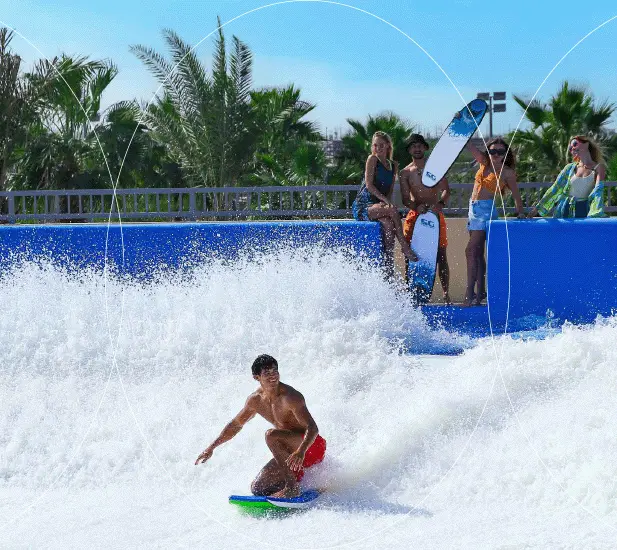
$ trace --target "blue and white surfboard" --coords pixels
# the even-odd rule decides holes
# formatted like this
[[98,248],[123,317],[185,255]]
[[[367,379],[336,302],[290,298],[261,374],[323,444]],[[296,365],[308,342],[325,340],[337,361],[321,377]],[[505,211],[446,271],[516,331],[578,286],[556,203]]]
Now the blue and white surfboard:
[[428,187],[433,187],[444,177],[482,121],[487,109],[486,101],[479,99],[474,99],[457,113],[440,138],[427,159],[421,182]]
[[427,303],[430,299],[435,280],[437,265],[437,257],[440,232],[439,220],[436,214],[430,211],[418,216],[415,223],[411,243],[411,247],[418,256],[418,262],[408,262],[407,276],[409,289],[414,299],[419,305]]

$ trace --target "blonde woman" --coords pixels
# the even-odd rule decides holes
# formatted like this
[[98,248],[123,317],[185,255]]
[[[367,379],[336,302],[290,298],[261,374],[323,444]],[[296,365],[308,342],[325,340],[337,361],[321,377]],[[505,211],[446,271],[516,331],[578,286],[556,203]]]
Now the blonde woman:
[[556,218],[570,218],[605,217],[603,192],[604,188],[603,180],[607,176],[601,151],[598,145],[591,139],[582,135],[577,135],[571,138],[568,149],[573,156],[573,162],[569,163],[564,167],[554,183],[545,193],[538,203],[529,213],[529,218],[539,215],[543,217],[551,215]]
[[386,266],[391,275],[393,274],[394,258],[393,254],[395,239],[399,241],[403,253],[410,261],[417,261],[417,257],[411,249],[403,234],[401,218],[398,210],[391,200],[394,184],[398,170],[398,164],[392,159],[393,151],[392,140],[387,133],[379,131],[372,136],[371,153],[366,162],[364,179],[359,192],[353,204],[353,214],[355,219],[361,221],[378,221],[381,225],[384,247]]

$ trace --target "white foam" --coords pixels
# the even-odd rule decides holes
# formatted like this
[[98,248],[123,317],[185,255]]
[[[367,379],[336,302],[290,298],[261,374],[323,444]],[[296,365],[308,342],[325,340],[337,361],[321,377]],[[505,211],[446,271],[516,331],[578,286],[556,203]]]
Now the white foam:
[[[547,341],[506,341],[501,367],[513,408],[497,374],[493,344],[485,339],[459,357],[414,356],[403,352],[417,340],[468,346],[470,340],[430,331],[417,311],[381,279],[379,272],[353,264],[341,255],[300,252],[290,257],[282,253],[232,265],[214,263],[187,277],[167,275],[148,285],[108,280],[91,271],[76,277],[51,266],[27,264],[0,279],[0,297],[9,314],[0,316],[0,344],[4,358],[0,375],[0,517],[0,546],[176,548],[194,546],[222,548],[287,541],[287,548],[314,548],[347,543],[363,548],[526,547],[612,548],[617,522],[617,415],[614,408],[615,350],[608,344],[617,337],[617,324],[612,318],[582,329],[570,327]],[[329,445],[326,462],[306,474],[307,484],[329,484],[335,493],[322,497],[319,509],[280,521],[261,521],[239,515],[225,502],[228,494],[246,492],[251,479],[270,456],[263,441],[266,422],[255,418],[234,440],[217,450],[209,463],[195,468],[194,459],[239,409],[254,386],[249,365],[259,353],[270,353],[278,359],[283,380],[301,390]],[[121,379],[113,370],[114,347]]]

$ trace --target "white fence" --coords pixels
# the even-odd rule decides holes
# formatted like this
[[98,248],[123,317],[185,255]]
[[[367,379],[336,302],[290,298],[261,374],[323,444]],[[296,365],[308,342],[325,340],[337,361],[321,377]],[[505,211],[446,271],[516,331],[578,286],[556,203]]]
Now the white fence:
[[[111,221],[155,220],[160,221],[202,220],[291,219],[351,218],[351,206],[358,190],[358,185],[346,185],[332,186],[295,186],[208,188],[141,188],[116,190],[104,189],[0,192],[0,221],[11,223],[22,222],[77,221],[89,222],[107,221],[111,215]],[[466,216],[472,185],[452,183],[450,187],[452,192],[448,207],[443,211],[450,216]],[[531,206],[552,182],[519,183],[525,206]],[[617,212],[617,182],[607,182],[607,212]],[[508,210],[513,211],[510,198]]]

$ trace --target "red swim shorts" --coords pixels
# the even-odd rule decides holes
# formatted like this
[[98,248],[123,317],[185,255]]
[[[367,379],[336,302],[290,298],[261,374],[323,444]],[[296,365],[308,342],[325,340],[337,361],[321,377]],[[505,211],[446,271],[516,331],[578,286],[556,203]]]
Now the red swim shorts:
[[[408,213],[403,225],[403,232],[407,241],[410,242],[412,237],[414,227],[418,216],[419,216],[418,212],[412,209]],[[443,248],[447,247],[447,234],[445,217],[442,212],[439,213],[440,235],[438,246],[439,248]]]
[[310,467],[323,461],[326,450],[326,440],[318,434],[313,444],[307,449],[303,463],[303,468],[295,474],[298,482],[301,481],[304,476],[304,469]]

